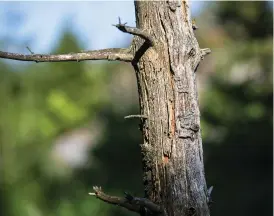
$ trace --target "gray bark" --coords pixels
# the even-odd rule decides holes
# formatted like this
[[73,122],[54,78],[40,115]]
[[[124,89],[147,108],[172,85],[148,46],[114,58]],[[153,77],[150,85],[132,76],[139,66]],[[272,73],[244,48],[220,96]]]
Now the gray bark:
[[198,104],[198,98],[196,85],[195,72],[201,59],[211,51],[207,49],[200,49],[193,31],[196,27],[191,23],[188,2],[171,0],[173,1],[141,1],[135,2],[137,28],[126,26],[120,22],[115,26],[120,30],[135,36],[129,49],[110,49],[90,51],[86,51],[79,53],[52,55],[33,54],[27,55],[0,51],[0,58],[10,59],[23,61],[50,62],[96,60],[117,60],[131,62],[136,73],[140,105],[140,115],[132,115],[127,117],[140,117],[143,142],[141,149],[144,174],[143,178],[146,198],[137,198],[127,194],[125,198],[116,197],[105,194],[100,187],[94,187],[95,193],[89,194],[109,203],[114,204],[142,214],[170,216],[209,216],[207,189],[204,173],[203,156],[200,122],[200,114]]
[[207,188],[204,173],[203,155],[198,102],[195,74],[195,70],[205,53],[200,49],[192,28],[188,2],[168,1],[141,1],[135,3],[137,28],[145,30],[153,37],[155,45],[151,46],[139,37],[134,37],[132,47],[135,57],[132,63],[136,73],[138,88],[141,115],[147,116],[147,119],[141,119],[143,142],[141,149],[144,174],[143,179],[145,187],[145,194],[147,198],[164,208],[164,215],[171,216],[193,215],[202,216],[209,216],[209,211],[207,200]]

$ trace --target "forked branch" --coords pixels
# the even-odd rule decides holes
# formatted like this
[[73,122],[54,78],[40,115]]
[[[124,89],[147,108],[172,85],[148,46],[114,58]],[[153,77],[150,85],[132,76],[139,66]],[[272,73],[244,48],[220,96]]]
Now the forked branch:
[[161,213],[162,211],[160,207],[149,200],[144,198],[133,197],[133,196],[127,193],[125,193],[126,197],[119,197],[113,196],[106,194],[102,191],[101,187],[94,186],[93,189],[95,193],[90,193],[88,194],[94,196],[103,201],[107,203],[117,205],[125,208],[131,211],[135,212],[140,213],[144,211],[148,211],[152,213]]

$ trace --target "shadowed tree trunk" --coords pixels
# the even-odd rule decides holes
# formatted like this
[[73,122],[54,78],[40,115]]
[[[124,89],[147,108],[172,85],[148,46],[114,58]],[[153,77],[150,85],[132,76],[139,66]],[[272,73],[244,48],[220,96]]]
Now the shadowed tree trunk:
[[116,60],[131,62],[135,70],[139,94],[140,114],[134,116],[140,118],[143,141],[141,149],[143,168],[143,180],[145,188],[145,198],[132,197],[129,193],[123,198],[108,195],[104,193],[100,187],[94,187],[95,193],[90,193],[103,201],[120,206],[139,213],[143,216],[153,215],[174,216],[209,216],[209,210],[208,206],[209,198],[204,173],[202,142],[201,138],[200,117],[196,84],[196,71],[199,63],[210,50],[206,49],[200,49],[194,34],[195,27],[191,21],[188,2],[174,1],[141,1],[135,2],[136,19],[137,27],[129,27],[119,21],[116,27],[123,32],[134,35],[131,46],[125,49],[113,48],[103,50],[87,51],[58,55],[49,55],[37,54],[25,55],[0,51],[0,58],[4,58],[24,61],[49,62],[95,60]]

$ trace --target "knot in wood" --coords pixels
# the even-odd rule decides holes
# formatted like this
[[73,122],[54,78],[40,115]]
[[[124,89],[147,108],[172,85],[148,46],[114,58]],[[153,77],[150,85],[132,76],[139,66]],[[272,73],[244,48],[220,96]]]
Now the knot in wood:
[[196,52],[194,48],[190,48],[192,49],[188,52],[188,56],[190,57],[194,57],[196,54]]

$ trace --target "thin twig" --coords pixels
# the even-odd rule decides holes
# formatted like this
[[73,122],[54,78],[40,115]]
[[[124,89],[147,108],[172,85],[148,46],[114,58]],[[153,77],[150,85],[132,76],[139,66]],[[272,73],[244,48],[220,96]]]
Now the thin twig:
[[148,117],[144,115],[129,115],[124,117],[125,119],[134,118],[138,118],[147,119]]
[[211,53],[211,52],[210,48],[203,48],[205,49],[200,49],[201,59],[204,59],[205,56]]
[[117,27],[120,31],[134,35],[138,36],[145,40],[146,41],[152,46],[154,45],[154,41],[152,37],[147,31],[139,29],[140,28],[126,26],[127,23],[123,23],[122,25],[120,17],[118,17],[119,21],[119,23],[114,25],[113,26]]
[[35,54],[35,53],[31,51],[31,50],[28,46],[26,47],[31,54]]
[[192,28],[193,30],[197,30],[198,28],[197,23],[196,25],[196,20],[194,18],[192,21]]
[[213,190],[213,186],[211,186],[207,191],[207,202],[210,207],[212,203],[213,203],[211,195]]
[[121,197],[111,196],[107,194],[102,191],[101,187],[95,186],[93,187],[94,193],[90,193],[88,194],[94,196],[103,201],[110,204],[118,205],[127,209],[135,212],[140,213],[144,208],[153,213],[158,213],[162,212],[161,208],[160,207],[149,200],[144,198],[133,197],[133,196],[127,193],[124,194],[126,195],[125,197]]
[[106,49],[89,51],[77,53],[61,54],[35,54],[27,55],[15,53],[5,52],[0,51],[0,58],[15,60],[25,61],[46,62],[58,62],[71,61],[75,61],[80,62],[78,61],[93,60],[105,60],[112,61],[117,60],[121,61],[130,62],[133,60],[133,56],[130,52],[129,49],[119,48],[109,48],[111,49]]
[[133,211],[139,213],[140,211],[140,207],[138,206],[134,206],[128,202],[127,203],[127,199],[123,197],[109,196],[111,195],[106,194],[102,191],[101,187],[95,186],[94,185],[93,190],[96,192],[94,193],[89,193],[89,195],[95,196],[97,198],[107,203],[115,205],[118,205],[127,209],[131,211]]
[[[16,53],[6,52],[0,51],[0,58],[15,60],[24,61],[45,62],[59,62],[76,61],[78,62],[88,60],[104,60],[113,61],[115,60],[128,62],[132,62],[134,57],[131,52],[130,48],[114,48],[98,50],[88,51],[82,51],[78,53],[58,54],[35,54],[31,51],[29,47],[27,48],[31,54],[27,55]],[[152,37],[145,31],[137,28],[129,27],[122,23],[119,17],[119,24],[115,25],[118,29],[124,32],[141,37],[152,45],[154,44]]]

